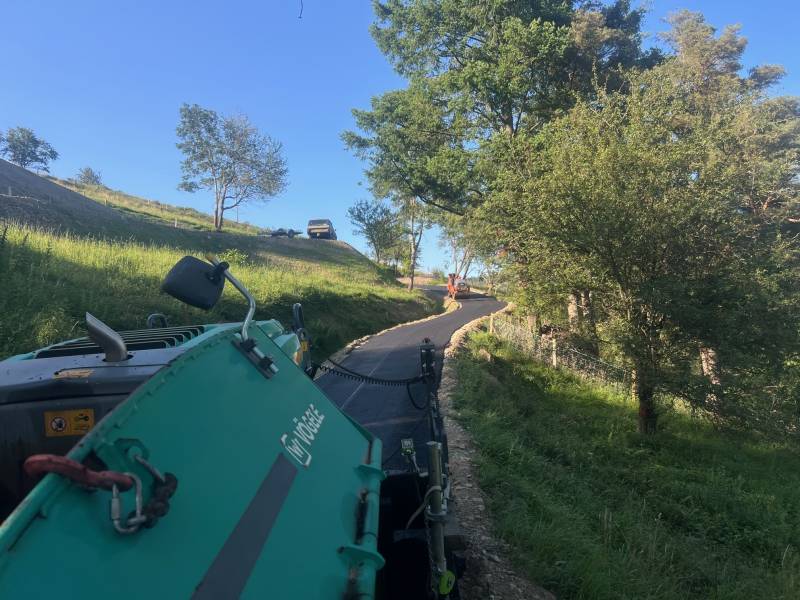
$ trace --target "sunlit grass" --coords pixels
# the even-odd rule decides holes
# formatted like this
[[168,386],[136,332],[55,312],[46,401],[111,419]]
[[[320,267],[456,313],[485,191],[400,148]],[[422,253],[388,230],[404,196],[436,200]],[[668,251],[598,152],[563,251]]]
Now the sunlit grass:
[[[143,328],[148,313],[164,312],[173,324],[202,323],[242,320],[246,310],[244,300],[228,285],[220,304],[208,313],[184,305],[160,292],[161,279],[179,258],[187,253],[201,256],[209,250],[222,254],[232,265],[232,270],[252,291],[258,303],[257,318],[276,318],[289,325],[293,302],[303,302],[308,327],[315,338],[317,355],[321,358],[350,340],[403,321],[422,317],[436,310],[433,302],[418,293],[410,294],[377,269],[370,261],[343,244],[305,240],[264,240],[251,236],[197,236],[189,241],[183,238],[180,249],[167,244],[150,244],[129,240],[94,239],[72,235],[56,235],[19,224],[0,224],[0,277],[3,283],[0,293],[0,357],[27,351],[68,338],[85,335],[83,312],[90,311],[116,329]],[[232,249],[225,248],[225,243],[237,243]]]
[[[457,361],[459,384],[454,403],[477,444],[479,478],[489,498],[491,517],[498,533],[512,545],[517,563],[533,580],[556,593],[559,598],[609,599],[614,598],[751,598],[792,599],[800,597],[800,455],[790,442],[769,441],[754,435],[718,431],[707,423],[678,412],[663,410],[660,433],[645,439],[635,432],[636,406],[625,396],[532,362],[482,333],[471,338],[471,351]],[[490,364],[474,355],[480,347],[488,349],[495,359]]]

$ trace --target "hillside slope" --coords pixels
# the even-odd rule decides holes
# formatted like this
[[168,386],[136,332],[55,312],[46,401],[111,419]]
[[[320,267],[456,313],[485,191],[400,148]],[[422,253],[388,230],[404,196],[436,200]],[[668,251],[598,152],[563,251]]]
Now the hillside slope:
[[219,305],[210,314],[184,306],[158,291],[165,272],[183,255],[215,252],[230,262],[237,276],[254,292],[258,305],[257,318],[278,318],[288,324],[293,302],[303,302],[319,356],[324,356],[350,340],[400,322],[425,316],[437,310],[433,302],[418,292],[410,294],[373,263],[343,241],[274,238],[232,233],[218,233],[171,227],[140,213],[120,211],[0,160],[0,194],[7,194],[10,184],[13,197],[0,196],[0,277],[4,283],[0,301],[0,358],[84,334],[83,315],[87,310],[119,329],[143,328],[148,313],[163,312],[173,324],[241,320],[247,307],[235,291],[228,288]]
[[[64,180],[51,176],[46,176],[47,180],[67,189],[78,193],[107,207],[111,207],[123,215],[133,215],[141,219],[173,228],[190,229],[201,231],[214,231],[214,220],[212,215],[192,208],[175,206],[161,201],[138,197],[118,190],[114,190],[103,185],[92,185],[82,184],[72,180]],[[265,230],[249,223],[237,222],[231,218],[232,215],[226,214],[225,230],[229,233],[240,233],[254,235],[265,232]]]
[[[133,239],[145,243],[156,243],[190,247],[209,242],[212,226],[200,227],[204,216],[211,222],[211,217],[192,209],[184,209],[129,195],[100,186],[83,186],[48,176],[42,177],[0,158],[0,219],[23,223],[57,232],[117,239]],[[227,247],[233,242],[230,236],[236,233],[256,233],[258,228],[248,225],[231,224],[222,235],[221,245]],[[174,227],[177,216],[179,227]]]
[[116,235],[134,226],[126,217],[116,211],[40,177],[25,169],[0,159],[0,218],[9,219],[56,230],[69,231],[81,234]]

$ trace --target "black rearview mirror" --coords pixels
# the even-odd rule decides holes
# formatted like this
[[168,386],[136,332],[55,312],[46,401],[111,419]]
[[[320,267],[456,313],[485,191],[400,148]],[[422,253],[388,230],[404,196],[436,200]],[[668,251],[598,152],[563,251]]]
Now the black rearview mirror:
[[225,279],[224,273],[229,265],[223,262],[215,266],[192,256],[185,256],[168,272],[160,289],[173,297],[189,305],[206,310],[210,309],[215,306],[221,296],[224,287]]

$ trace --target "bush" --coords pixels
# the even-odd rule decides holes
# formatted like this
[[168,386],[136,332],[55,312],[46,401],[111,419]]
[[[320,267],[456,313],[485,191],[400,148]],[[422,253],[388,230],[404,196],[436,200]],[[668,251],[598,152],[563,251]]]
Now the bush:
[[84,185],[102,186],[102,178],[100,173],[87,166],[80,169],[76,178],[77,183]]

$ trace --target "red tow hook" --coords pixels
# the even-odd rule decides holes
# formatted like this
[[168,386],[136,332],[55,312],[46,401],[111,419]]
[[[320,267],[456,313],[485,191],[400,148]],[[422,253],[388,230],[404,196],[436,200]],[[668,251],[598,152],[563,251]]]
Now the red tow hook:
[[111,491],[115,485],[121,491],[126,491],[134,487],[134,481],[130,476],[114,471],[95,471],[76,461],[63,456],[48,454],[39,454],[28,457],[24,464],[24,470],[30,477],[51,473],[56,473],[79,484],[93,488],[98,488]]

